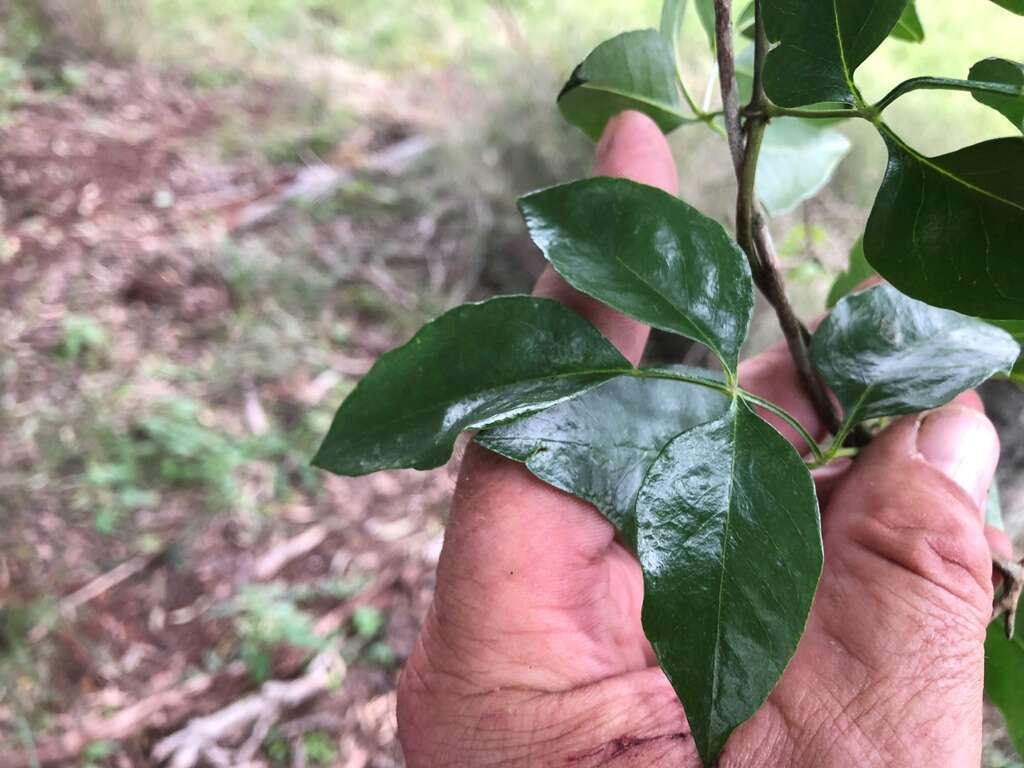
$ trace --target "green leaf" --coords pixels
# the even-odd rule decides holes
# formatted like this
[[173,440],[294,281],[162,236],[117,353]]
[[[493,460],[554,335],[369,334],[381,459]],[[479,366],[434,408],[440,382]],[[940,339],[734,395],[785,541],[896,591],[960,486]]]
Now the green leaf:
[[758,163],[756,182],[757,194],[769,214],[775,216],[790,212],[803,202],[816,196],[830,181],[835,170],[851,148],[851,143],[845,135],[826,126],[818,125],[815,120],[784,117],[773,120],[766,130]]
[[695,6],[698,17],[708,39],[709,48],[714,52],[717,46],[716,19],[714,0],[695,0]]
[[[645,474],[667,443],[684,431],[718,417],[729,407],[729,398],[713,389],[674,381],[622,377],[535,415],[478,434],[477,442],[490,450],[517,461],[523,462],[534,475],[555,487],[591,503],[632,542],[635,534],[634,501]],[[714,377],[713,372],[677,366],[666,369],[691,376]]]
[[767,96],[782,107],[795,107],[821,102],[836,102],[855,104],[859,98],[853,80],[854,72],[888,36],[900,20],[909,0],[764,0],[763,9],[766,33],[770,41],[779,45],[768,53],[765,64],[764,81]]
[[976,64],[970,69],[969,80],[1002,84],[1017,88],[1020,94],[1016,97],[980,91],[976,91],[972,94],[977,101],[1000,112],[1019,130],[1024,132],[1024,64],[1000,58],[988,58]]
[[863,247],[863,238],[858,238],[851,250],[849,256],[847,269],[838,275],[829,292],[826,302],[827,309],[832,309],[840,299],[851,293],[863,282],[876,274],[865,258]]
[[735,372],[741,346],[747,335],[753,304],[753,287],[749,265],[738,245],[729,238],[723,227],[677,198],[655,188],[622,179],[595,178],[550,188],[521,198],[520,207],[533,239],[553,266],[573,287],[647,324],[691,338],[713,349],[727,370]]
[[1001,7],[1018,15],[1024,15],[1024,0],[991,0]]
[[846,421],[852,423],[876,417],[920,412],[946,404],[962,391],[974,387],[997,373],[1009,371],[1020,352],[1020,346],[1005,332],[985,322],[931,306],[905,296],[891,286],[880,285],[842,299],[814,333],[811,346],[812,359],[842,405]]
[[1003,621],[999,620],[989,624],[985,646],[985,673],[984,688],[986,696],[1003,713],[1009,735],[1018,752],[1024,754],[1024,618],[1024,610],[1017,617],[1014,639],[1006,639]]
[[362,475],[382,469],[408,467],[427,470],[447,462],[460,431],[487,427],[541,410],[633,369],[629,362],[588,322],[556,301],[511,295],[455,308],[423,327],[409,343],[382,356],[339,409],[313,464],[341,475]]
[[917,12],[915,0],[911,0],[903,12],[899,20],[891,33],[891,37],[907,42],[918,43],[922,43],[925,39],[925,33],[923,25]]
[[687,0],[664,0],[660,25],[660,33],[669,43],[673,56],[677,56],[680,46],[680,39],[683,22],[688,3]]
[[564,117],[594,140],[599,139],[608,120],[626,109],[639,111],[652,118],[665,133],[669,133],[684,123],[693,120],[685,115],[676,75],[676,58],[668,40],[655,30],[649,29],[624,33],[601,44],[576,68],[558,96],[558,105]]
[[651,468],[637,498],[637,547],[645,581],[642,622],[660,663],[681,700],[704,765],[713,765],[731,732],[760,708],[788,663],[804,630],[824,560],[815,488],[802,459],[785,439],[738,401],[724,417],[684,433],[670,443]]
[[1024,230],[1024,138],[993,139],[940,157],[926,158],[905,144],[885,126],[880,127],[889,151],[889,164],[867,225],[864,248],[869,263],[884,277],[902,291],[920,300],[971,315],[1005,319],[1024,318],[1024,261],[1021,248],[1021,234]]

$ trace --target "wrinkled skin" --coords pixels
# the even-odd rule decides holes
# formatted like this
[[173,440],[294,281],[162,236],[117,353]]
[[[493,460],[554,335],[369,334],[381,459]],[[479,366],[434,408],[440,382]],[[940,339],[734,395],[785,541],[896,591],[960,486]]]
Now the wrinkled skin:
[[[616,541],[613,530],[592,507],[534,479],[524,468],[471,445],[464,459],[438,573],[436,596],[400,684],[398,706],[400,737],[409,766],[699,766],[682,707],[655,661],[641,628],[642,579],[636,560]],[[721,766],[976,768],[980,762],[984,636],[992,599],[990,545],[1006,550],[1005,536],[984,529],[981,505],[998,458],[998,440],[973,392],[940,411],[894,423],[854,462],[817,478],[822,503],[826,566],[806,633],[779,685],[757,715],[734,733],[721,760]],[[676,172],[661,133],[643,116],[628,112],[611,123],[599,148],[597,174],[629,177],[676,192]],[[746,387],[781,404],[821,435],[821,426],[804,397],[785,349],[776,348],[743,364],[740,377]],[[561,300],[591,320],[632,360],[639,359],[648,329],[580,295],[549,271],[541,278],[535,293]]]

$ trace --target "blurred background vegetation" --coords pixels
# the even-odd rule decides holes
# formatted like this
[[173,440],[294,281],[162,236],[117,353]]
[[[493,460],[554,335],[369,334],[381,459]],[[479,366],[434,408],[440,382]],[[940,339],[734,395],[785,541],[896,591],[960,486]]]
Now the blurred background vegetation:
[[[314,473],[307,463],[336,406],[377,355],[406,338],[424,319],[465,298],[526,290],[541,266],[515,214],[516,194],[588,173],[590,146],[558,114],[553,99],[570,70],[598,42],[622,30],[657,25],[660,4],[652,0],[439,0],[420,4],[364,0],[0,0],[0,622],[0,752],[4,765],[147,766],[175,750],[163,737],[202,738],[181,729],[203,715],[219,727],[233,704],[253,702],[258,714],[199,751],[257,765],[392,766],[402,764],[394,740],[394,681],[429,598],[451,479],[448,473],[391,473],[355,482]],[[884,164],[884,148],[873,132],[853,125],[854,148],[824,195],[773,223],[800,310],[812,317],[863,225]],[[929,37],[923,46],[890,40],[859,74],[868,97],[918,73],[963,77],[972,63],[990,54],[1021,58],[1024,22],[989,3],[934,0],[919,8]],[[921,149],[936,153],[1006,131],[1000,117],[963,94],[920,92],[899,101],[891,118]],[[732,182],[724,143],[696,126],[674,135],[684,197],[707,213],[729,219]],[[692,19],[682,54],[693,91],[703,92],[713,72],[705,38]],[[313,686],[297,707],[274,711],[265,680],[297,678]],[[1021,440],[1009,440],[1004,478],[1011,520],[1019,519]],[[998,726],[992,726],[988,762],[1004,765]],[[1019,400],[996,415],[1008,426],[1021,418]],[[772,323],[761,322],[752,347],[773,339]]]

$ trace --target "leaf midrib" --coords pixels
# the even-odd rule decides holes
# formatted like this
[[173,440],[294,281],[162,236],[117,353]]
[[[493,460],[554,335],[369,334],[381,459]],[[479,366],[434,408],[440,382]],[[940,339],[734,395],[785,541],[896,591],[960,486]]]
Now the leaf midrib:
[[382,431],[390,431],[385,428],[408,421],[409,419],[437,409],[446,409],[469,397],[479,396],[511,386],[522,384],[533,384],[548,381],[554,381],[576,377],[599,376],[605,376],[609,378],[622,375],[629,375],[632,368],[620,369],[591,369],[520,379],[504,385],[499,385],[483,389],[464,395],[457,399],[430,402],[412,411],[404,412],[394,418],[375,422],[376,429],[366,430],[363,434],[375,435]]
[[704,754],[710,754],[713,729],[711,726],[717,715],[714,703],[718,698],[721,642],[722,606],[724,599],[724,585],[728,547],[728,541],[733,507],[736,460],[738,445],[739,404],[734,401],[733,408],[732,438],[731,443],[733,447],[730,470],[726,519],[722,539],[722,560],[719,579],[715,632],[715,647],[711,682],[712,701],[709,707],[709,720]]

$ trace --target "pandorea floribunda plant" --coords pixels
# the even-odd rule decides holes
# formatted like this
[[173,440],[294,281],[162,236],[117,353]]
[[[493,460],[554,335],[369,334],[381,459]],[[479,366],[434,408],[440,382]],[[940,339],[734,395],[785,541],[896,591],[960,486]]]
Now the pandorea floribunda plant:
[[[687,0],[666,0],[660,28],[627,32],[597,46],[572,73],[557,99],[564,118],[596,140],[611,117],[626,109],[644,112],[664,131],[712,129],[728,140],[738,183],[735,236],[688,204],[652,187],[621,179],[591,178],[528,194],[518,203],[531,236],[553,268],[574,288],[639,321],[706,346],[720,365],[714,372],[681,366],[635,367],[585,319],[552,300],[511,295],[457,307],[424,326],[407,344],[383,356],[342,405],[314,463],[343,476],[394,468],[430,469],[445,464],[461,431],[475,430],[479,445],[518,462],[547,483],[592,503],[614,525],[638,559],[644,575],[643,627],[683,705],[702,760],[713,765],[732,731],[759,709],[785,669],[803,633],[824,563],[820,519],[811,470],[856,453],[884,420],[937,407],[993,376],[1014,376],[1024,324],[1024,107],[1024,64],[995,57],[979,62],[961,79],[920,77],[898,84],[875,104],[864,100],[855,77],[858,68],[889,35],[917,44],[926,36],[912,0],[760,0],[732,9],[729,0],[695,0],[720,76],[720,108],[699,104],[688,92],[677,54]],[[864,233],[830,296],[831,312],[812,334],[795,316],[786,294],[766,222],[818,193],[850,147],[836,123],[863,119],[878,131],[888,150],[888,165]],[[903,95],[921,89],[966,91],[1010,121],[1012,134],[931,158],[885,122],[885,109]],[[740,387],[736,371],[751,321],[756,287],[774,308],[802,382],[833,438],[820,445],[792,414]],[[1003,579],[989,640],[987,686],[1020,746],[1024,738],[1024,642],[1011,636],[1020,566],[995,560]],[[803,455],[758,414],[770,412],[805,439]],[[1024,16],[1024,0],[995,0],[1010,12]],[[876,274],[885,280],[856,293],[863,280]]]

